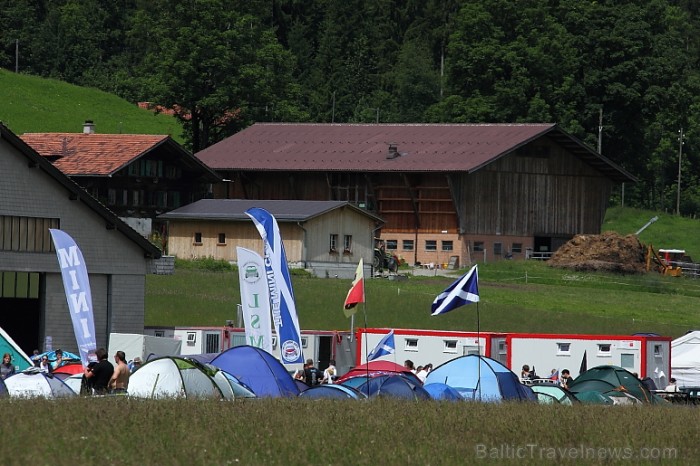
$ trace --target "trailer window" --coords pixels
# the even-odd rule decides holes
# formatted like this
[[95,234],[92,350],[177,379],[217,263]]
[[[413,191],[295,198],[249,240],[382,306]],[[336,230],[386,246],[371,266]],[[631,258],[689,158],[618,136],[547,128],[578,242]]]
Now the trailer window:
[[620,365],[620,367],[627,369],[633,369],[634,367],[634,354],[621,354]]
[[598,355],[601,356],[611,356],[611,345],[609,344],[598,344]]
[[406,338],[405,341],[405,350],[408,351],[417,351],[418,349],[418,340],[413,338]]
[[457,340],[444,340],[444,353],[457,353]]
[[304,336],[302,336],[301,339],[302,344],[302,348],[307,348],[308,346],[308,337]]
[[570,355],[570,343],[557,343],[557,354],[560,355]]
[[660,344],[655,344],[654,347],[654,357],[658,358],[662,358],[663,356],[662,349],[662,345]]

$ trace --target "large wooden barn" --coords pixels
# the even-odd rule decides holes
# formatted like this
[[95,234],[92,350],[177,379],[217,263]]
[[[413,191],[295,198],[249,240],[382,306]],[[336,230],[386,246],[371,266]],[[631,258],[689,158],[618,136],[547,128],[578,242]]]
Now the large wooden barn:
[[633,176],[553,124],[267,124],[254,125],[194,155],[226,179],[215,191],[215,197],[250,199],[347,200],[381,217],[386,222],[380,233],[387,247],[410,263],[446,263],[455,256],[461,266],[476,260],[490,260],[507,257],[520,258],[530,255],[548,255],[575,234],[599,234],[612,188],[618,183],[634,181]]
[[0,123],[0,257],[0,325],[28,355],[35,349],[46,349],[50,341],[53,349],[62,348],[77,354],[77,347],[56,252],[50,237],[49,228],[61,229],[70,235],[80,247],[87,266],[92,296],[97,345],[107,347],[109,332],[142,333],[144,326],[145,298],[145,277],[151,265],[151,260],[160,256],[160,251]]

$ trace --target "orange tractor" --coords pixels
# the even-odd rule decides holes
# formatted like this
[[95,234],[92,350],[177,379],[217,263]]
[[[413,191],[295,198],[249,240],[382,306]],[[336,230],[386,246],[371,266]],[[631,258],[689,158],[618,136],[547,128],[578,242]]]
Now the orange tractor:
[[693,262],[685,253],[685,250],[677,249],[659,249],[657,253],[651,244],[647,247],[646,260],[646,270],[649,271],[653,268],[663,275],[674,276],[680,276],[682,273],[681,262]]

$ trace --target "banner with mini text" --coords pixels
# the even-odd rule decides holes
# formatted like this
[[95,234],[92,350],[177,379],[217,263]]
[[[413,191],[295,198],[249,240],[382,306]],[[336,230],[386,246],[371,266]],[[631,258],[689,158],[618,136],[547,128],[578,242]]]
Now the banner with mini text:
[[93,306],[87,268],[81,251],[71,236],[61,230],[55,229],[49,229],[55,247],[63,281],[64,288],[82,364],[87,367],[88,361],[95,360],[96,340],[94,327]]
[[273,215],[261,208],[251,208],[245,212],[253,221],[264,243],[264,261],[267,283],[269,292],[272,317],[278,336],[281,359],[284,364],[304,363],[300,329],[286,255],[277,222]]
[[248,345],[260,348],[272,354],[272,335],[270,315],[270,299],[264,263],[262,257],[255,252],[241,247],[236,247],[237,255],[241,302],[245,329],[246,341]]

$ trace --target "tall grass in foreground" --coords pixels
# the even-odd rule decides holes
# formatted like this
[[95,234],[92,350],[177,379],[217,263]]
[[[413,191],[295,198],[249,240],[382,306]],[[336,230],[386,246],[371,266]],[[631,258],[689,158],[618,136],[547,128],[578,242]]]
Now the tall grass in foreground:
[[39,400],[0,400],[0,428],[3,436],[0,460],[3,464],[46,464],[57,465],[96,464],[137,465],[323,464],[346,465],[461,465],[482,462],[501,465],[509,459],[502,456],[516,447],[526,456],[514,459],[523,464],[562,463],[583,447],[589,464],[616,464],[621,462],[602,455],[614,455],[613,448],[628,448],[633,464],[646,463],[649,455],[662,455],[672,464],[691,464],[698,459],[699,412],[696,408],[678,406],[614,407],[519,404],[483,404],[463,402],[412,402],[390,399],[377,399],[361,401],[313,401],[297,399],[252,400],[243,402],[154,400],[134,400],[123,397],[109,397],[101,399]]

